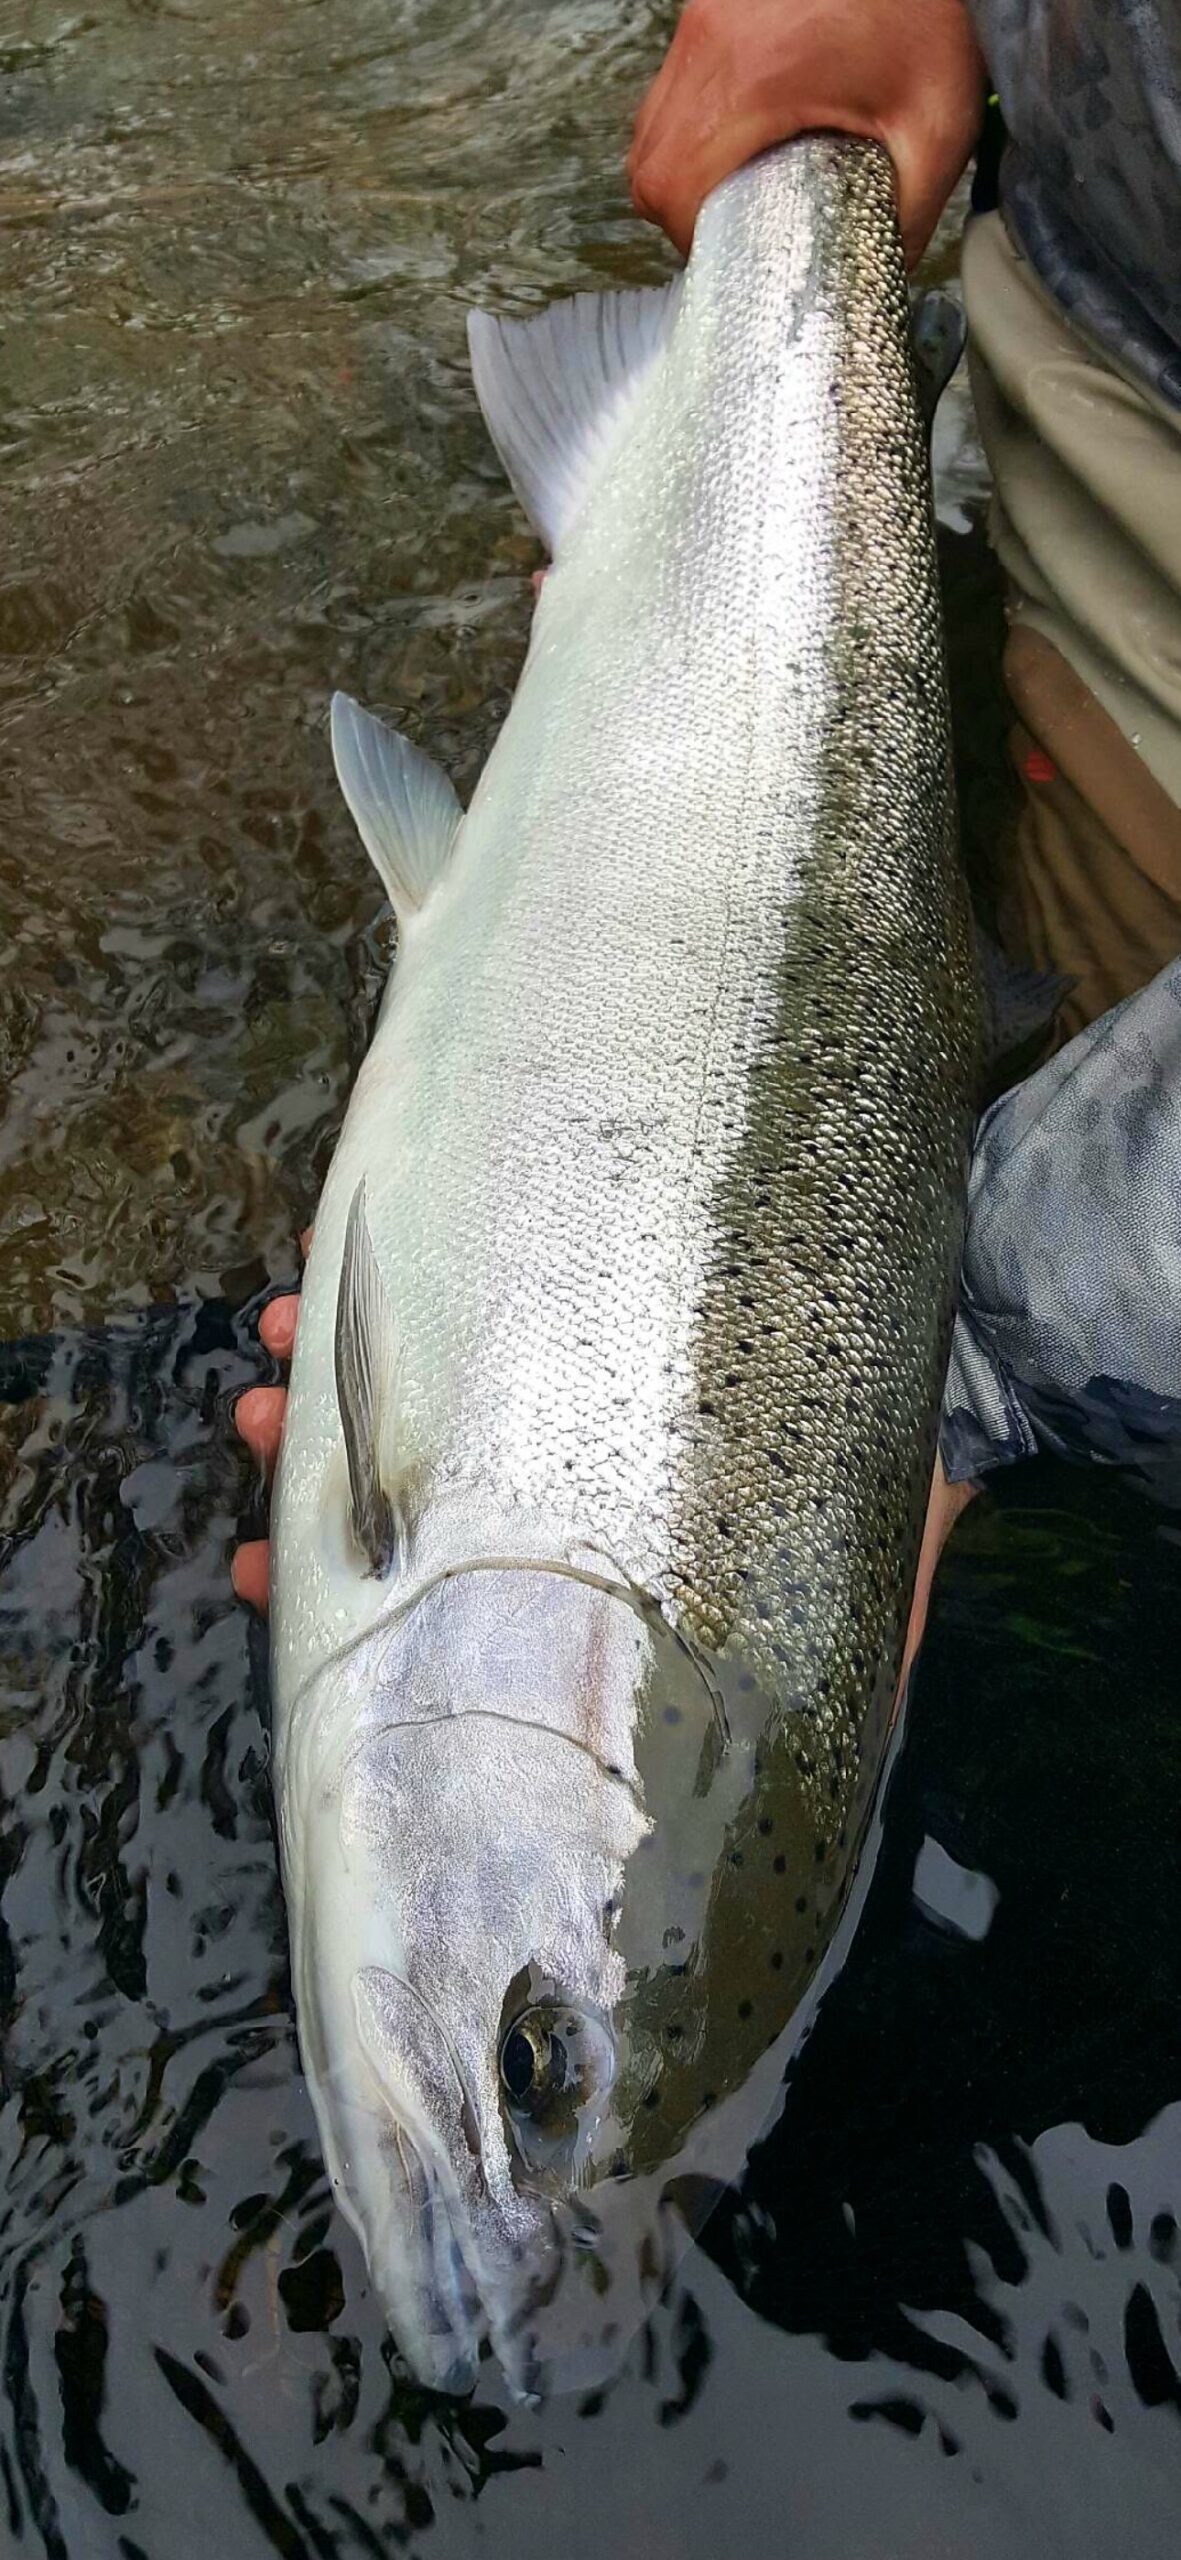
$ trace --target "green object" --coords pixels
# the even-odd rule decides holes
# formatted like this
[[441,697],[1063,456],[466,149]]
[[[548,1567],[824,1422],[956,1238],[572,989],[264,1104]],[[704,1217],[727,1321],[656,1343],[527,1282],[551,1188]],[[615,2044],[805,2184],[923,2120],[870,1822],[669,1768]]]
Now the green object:
[[983,213],[996,209],[999,201],[999,174],[1007,137],[998,94],[994,91],[988,96],[977,146],[971,201],[972,213]]

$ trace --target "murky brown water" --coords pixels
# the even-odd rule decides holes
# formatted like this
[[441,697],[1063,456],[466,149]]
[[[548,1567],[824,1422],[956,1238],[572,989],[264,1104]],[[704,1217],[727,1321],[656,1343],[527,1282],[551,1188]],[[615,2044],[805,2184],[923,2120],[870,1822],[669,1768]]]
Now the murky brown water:
[[[431,2402],[398,2371],[353,2242],[334,2217],[296,2056],[269,1809],[263,1643],[228,1599],[225,1557],[251,1491],[228,1424],[233,1393],[259,1373],[250,1296],[289,1268],[365,1037],[386,948],[374,881],[334,791],[325,711],[337,683],[415,732],[468,789],[506,705],[524,644],[533,554],[474,410],[462,344],[467,305],[660,275],[666,254],[628,215],[620,167],[630,117],[673,12],[638,0],[105,0],[101,11],[0,0],[0,735],[0,1229],[0,1894],[0,2550],[61,2560],[351,2560],[399,2552],[711,2560],[733,2548],[795,2560],[1164,2560],[1181,2496],[1180,1922],[1174,1733],[1181,1583],[1175,1534],[1118,1492],[1036,1470],[969,1516],[943,1585],[863,1929],[795,2077],[784,2119],[604,2402],[511,2412],[494,2375],[466,2408]],[[969,808],[979,848],[997,818],[996,595],[977,543],[948,557]],[[980,1940],[932,1907],[928,1839],[1000,1897]]]
[[0,16],[0,456],[6,500],[0,614],[2,1056],[8,1100],[0,1142],[0,1217],[16,1238],[4,1258],[0,1330],[13,1334],[281,1269],[315,1192],[373,1001],[378,895],[330,774],[325,706],[337,683],[426,739],[466,789],[505,710],[527,622],[529,544],[474,409],[463,344],[470,303],[660,274],[665,256],[627,213],[620,166],[628,121],[670,12],[608,0],[528,0],[485,8],[464,0],[117,0],[92,14],[9,1]]

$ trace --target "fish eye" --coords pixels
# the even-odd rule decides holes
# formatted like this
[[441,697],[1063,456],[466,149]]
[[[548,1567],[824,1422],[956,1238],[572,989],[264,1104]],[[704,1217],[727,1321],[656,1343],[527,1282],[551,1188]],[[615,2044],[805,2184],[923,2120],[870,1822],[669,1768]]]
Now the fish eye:
[[527,2165],[535,2169],[576,2167],[576,2155],[594,2135],[615,2068],[614,2042],[605,2021],[591,2012],[546,1999],[527,2007],[508,2024],[500,2041],[499,2066],[502,2091],[519,2150]]
[[501,2048],[501,2075],[507,2094],[514,2105],[530,2112],[538,2111],[565,2089],[568,2069],[568,2051],[545,2012],[527,2013],[510,2028]]

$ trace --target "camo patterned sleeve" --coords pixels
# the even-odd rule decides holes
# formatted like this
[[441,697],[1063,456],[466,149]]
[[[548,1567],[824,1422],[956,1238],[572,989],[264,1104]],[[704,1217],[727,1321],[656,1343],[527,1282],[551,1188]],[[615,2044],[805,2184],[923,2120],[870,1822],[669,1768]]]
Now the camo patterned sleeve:
[[999,97],[1009,138],[999,186],[1006,220],[1044,286],[1068,317],[1102,345],[1114,361],[1171,406],[1181,403],[1181,264],[1175,251],[1181,195],[1181,11],[1176,0],[968,0]]
[[1172,1494],[1181,1483],[1181,961],[1176,959],[1144,990],[1108,1012],[987,1113],[979,1130],[972,1168],[961,1293],[940,1430],[940,1452],[950,1480],[974,1478],[1037,1451],[1136,1468]]

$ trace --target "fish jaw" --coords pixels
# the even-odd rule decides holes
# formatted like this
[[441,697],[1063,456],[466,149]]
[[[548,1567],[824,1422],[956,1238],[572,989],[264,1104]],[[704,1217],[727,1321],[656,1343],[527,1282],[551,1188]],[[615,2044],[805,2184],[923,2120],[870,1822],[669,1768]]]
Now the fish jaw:
[[486,2342],[493,2346],[518,2397],[531,2397],[528,2352],[521,2335],[530,2290],[545,2279],[555,2246],[547,2201],[515,2193],[510,2178],[488,2176],[443,2029],[418,1996],[398,1975],[366,1966],[355,1975],[344,2007],[303,1979],[300,1995],[301,2029],[313,2101],[335,2198],[361,2243],[370,2277],[401,2356],[423,2387],[453,2396],[471,2391]]

